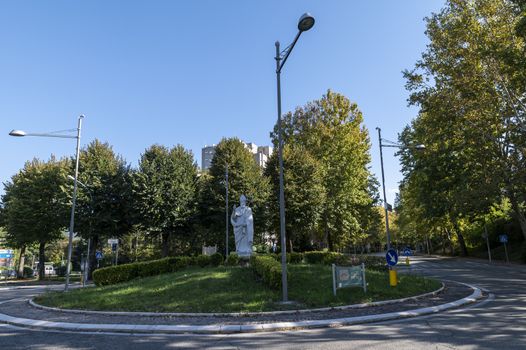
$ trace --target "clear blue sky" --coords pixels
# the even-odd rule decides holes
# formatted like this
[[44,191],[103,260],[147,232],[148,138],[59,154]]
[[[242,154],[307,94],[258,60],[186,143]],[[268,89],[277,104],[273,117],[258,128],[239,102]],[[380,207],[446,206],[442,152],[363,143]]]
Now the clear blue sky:
[[[179,143],[192,150],[199,165],[201,146],[218,142],[222,137],[235,136],[260,145],[269,144],[269,132],[276,121],[275,41],[280,40],[284,48],[295,37],[298,17],[307,10],[317,19],[314,28],[302,36],[284,69],[282,77],[283,112],[320,97],[329,89],[342,93],[359,104],[372,138],[372,169],[380,180],[379,154],[375,126],[381,126],[385,138],[395,140],[402,129],[415,115],[416,111],[407,107],[407,97],[401,71],[412,67],[427,43],[423,18],[442,8],[443,0],[297,1],[214,1],[63,1],[5,1],[0,3],[0,171],[0,181],[5,182],[33,157],[47,159],[52,153],[59,157],[74,154],[74,140],[30,137],[16,138],[7,135],[11,129],[41,132],[75,128],[78,114],[85,114],[82,139],[83,146],[96,138],[108,142],[134,166],[144,149],[155,143],[171,146]],[[390,148],[384,155],[390,203],[401,178],[398,161]]]

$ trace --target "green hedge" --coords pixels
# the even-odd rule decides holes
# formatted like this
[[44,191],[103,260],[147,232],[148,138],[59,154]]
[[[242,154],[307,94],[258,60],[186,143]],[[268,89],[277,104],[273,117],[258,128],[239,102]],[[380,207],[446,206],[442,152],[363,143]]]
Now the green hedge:
[[282,285],[281,280],[282,276],[282,272],[281,265],[276,259],[268,255],[264,256],[252,255],[250,259],[250,267],[254,270],[256,274],[262,278],[263,282],[273,289],[280,289]]
[[322,264],[323,262],[324,257],[326,256],[328,252],[322,251],[309,251],[304,253],[304,257],[306,262],[309,264]]
[[93,280],[97,286],[103,286],[125,282],[140,277],[147,277],[161,274],[174,272],[192,265],[207,266],[211,264],[212,258],[209,256],[200,255],[196,257],[170,257],[151,261],[125,264],[97,269],[93,273]]
[[229,254],[224,263],[228,266],[235,266],[239,265],[239,257],[237,253],[233,252]]
[[115,284],[125,282],[138,277],[138,263],[132,263],[130,264],[126,264],[115,266],[102,268],[98,269],[93,272],[93,280],[97,286],[102,286]]

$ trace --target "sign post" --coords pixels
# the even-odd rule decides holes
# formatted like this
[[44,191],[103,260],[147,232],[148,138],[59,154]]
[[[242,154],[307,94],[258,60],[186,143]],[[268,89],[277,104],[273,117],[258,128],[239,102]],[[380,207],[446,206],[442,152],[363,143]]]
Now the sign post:
[[335,297],[337,288],[341,288],[351,286],[361,286],[366,294],[367,290],[365,275],[365,266],[362,262],[361,266],[337,266],[332,263],[333,291]]
[[115,263],[113,264],[117,265],[118,263],[118,250],[119,240],[115,238],[116,239],[108,239],[108,244],[111,245],[112,251],[113,252],[115,253]]
[[391,267],[393,267],[397,264],[398,260],[398,255],[395,249],[389,249],[386,254],[386,260],[389,267],[389,280],[390,286],[395,287],[397,284],[397,274],[396,270]]
[[103,257],[103,253],[101,251],[97,250],[95,254],[95,255],[97,262],[97,268],[99,268],[99,264]]
[[406,265],[408,266],[410,265],[410,261],[409,256],[412,256],[412,251],[409,247],[405,247],[407,248],[404,248],[403,255],[406,257],[405,260]]
[[507,263],[509,263],[509,259],[507,249],[508,236],[505,234],[501,234],[503,235],[499,235],[499,240],[502,244],[503,242],[505,252],[506,260]]

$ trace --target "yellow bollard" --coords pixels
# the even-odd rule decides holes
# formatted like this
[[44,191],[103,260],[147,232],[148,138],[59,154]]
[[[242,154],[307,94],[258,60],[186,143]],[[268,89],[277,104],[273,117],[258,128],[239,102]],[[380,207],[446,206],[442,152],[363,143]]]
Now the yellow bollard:
[[409,257],[406,257],[405,263],[408,267],[410,264],[410,262]]
[[397,286],[397,274],[396,270],[392,269],[390,269],[389,272],[389,278],[390,286],[394,287]]

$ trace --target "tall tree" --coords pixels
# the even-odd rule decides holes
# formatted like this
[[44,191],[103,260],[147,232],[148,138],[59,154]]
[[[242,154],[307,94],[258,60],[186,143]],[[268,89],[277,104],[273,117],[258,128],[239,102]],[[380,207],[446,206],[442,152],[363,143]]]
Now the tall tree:
[[[75,229],[85,239],[92,238],[93,244],[90,253],[90,260],[92,267],[95,260],[95,252],[97,248],[101,249],[105,239],[115,237],[120,237],[130,232],[134,220],[134,212],[132,203],[131,184],[132,171],[124,159],[116,154],[108,143],[103,143],[98,140],[94,140],[80,152],[79,171],[79,180],[87,187],[79,186],[77,206],[77,214],[75,220]],[[71,180],[70,185],[74,184]]]
[[[344,248],[352,241],[360,238],[364,234],[363,209],[373,207],[374,199],[370,196],[371,175],[368,168],[370,143],[367,130],[362,126],[363,116],[357,105],[342,95],[329,90],[321,99],[309,103],[303,107],[297,108],[294,113],[285,114],[283,121],[284,144],[300,146],[306,150],[320,163],[326,196],[321,222],[324,236],[331,250]],[[277,124],[272,135],[274,144],[277,145]]]
[[35,242],[39,244],[39,278],[44,279],[45,255],[46,244],[61,237],[64,229],[67,225],[71,194],[67,185],[67,172],[69,165],[67,160],[58,161],[53,157],[47,162],[43,162],[37,159],[26,163],[23,169],[10,180],[5,186],[5,193],[2,198],[8,240],[18,247],[25,247],[29,244]]
[[[283,153],[284,161],[284,189],[286,201],[285,211],[286,219],[286,234],[290,244],[288,249],[294,249],[304,251],[312,248],[312,241],[319,241],[319,230],[320,220],[326,198],[321,169],[318,163],[305,149],[296,148],[286,145]],[[280,234],[279,197],[279,171],[277,151],[276,149],[267,163],[265,173],[270,180],[272,188],[272,196],[269,202],[268,212],[270,229],[281,241]]]
[[[268,180],[262,175],[262,170],[255,161],[251,152],[247,149],[242,141],[236,138],[223,138],[216,147],[216,151],[206,180],[200,202],[200,216],[207,233],[207,244],[216,244],[224,250],[224,242],[225,224],[225,204],[226,200],[225,185],[225,173],[228,166],[229,206],[229,214],[234,204],[238,206],[240,197],[243,193],[248,199],[247,205],[251,206],[254,216],[255,235],[254,240],[260,239],[262,233],[265,229],[265,221],[264,217],[269,191]],[[230,235],[229,245],[230,251],[234,251],[234,244],[233,235]]]
[[[507,0],[449,0],[443,10],[427,19],[427,34],[431,42],[413,71],[405,71],[407,87],[411,92],[410,103],[420,106],[422,112],[402,138],[403,142],[411,142],[417,139],[426,144],[427,157],[416,163],[420,176],[414,175],[418,180],[407,182],[411,185],[420,186],[423,194],[427,193],[429,205],[428,218],[438,212],[441,216],[447,215],[455,230],[459,233],[458,220],[488,210],[493,203],[501,202],[503,195],[509,199],[526,239],[526,218],[524,212],[526,188],[525,182],[526,172],[525,154],[526,146],[526,116],[525,99],[526,75],[524,55],[524,40],[517,35],[516,28],[519,18],[515,4]],[[407,165],[415,164],[410,157],[404,160]],[[464,253],[463,237],[459,235],[459,242]],[[410,166],[406,176],[411,177],[413,173]]]
[[179,145],[171,149],[157,145],[153,145],[145,151],[139,162],[139,170],[134,174],[133,188],[140,225],[150,232],[161,236],[162,242],[162,255],[167,257],[170,253],[170,242],[173,238],[178,245],[178,251],[188,249],[187,245],[192,227],[192,220],[196,214],[197,190],[196,186],[197,178],[197,168],[192,153]]

